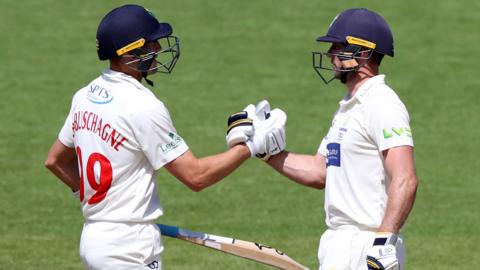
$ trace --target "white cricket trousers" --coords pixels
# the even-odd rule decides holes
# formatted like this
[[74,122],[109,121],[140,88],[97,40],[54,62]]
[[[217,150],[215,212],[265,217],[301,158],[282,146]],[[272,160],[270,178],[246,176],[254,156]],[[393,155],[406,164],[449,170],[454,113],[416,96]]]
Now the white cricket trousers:
[[162,270],[161,254],[163,250],[163,245],[161,241],[161,236],[159,228],[152,222],[140,223],[94,222],[90,221],[85,221],[83,229],[80,244],[80,256],[85,270]]
[[[318,257],[320,265],[319,270],[368,270],[366,259],[366,254],[369,248],[372,246],[376,233],[371,231],[364,231],[352,226],[348,226],[343,228],[334,230],[327,229],[321,237],[319,246]],[[396,246],[396,250],[399,261],[400,270],[404,269],[405,261],[405,251],[402,237],[400,234]]]

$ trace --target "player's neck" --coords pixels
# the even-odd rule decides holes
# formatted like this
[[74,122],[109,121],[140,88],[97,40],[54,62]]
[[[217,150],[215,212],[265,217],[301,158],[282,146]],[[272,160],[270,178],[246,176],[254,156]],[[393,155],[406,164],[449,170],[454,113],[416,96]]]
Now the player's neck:
[[111,61],[110,64],[110,69],[119,72],[121,72],[130,76],[141,82],[142,78],[142,77],[141,73],[131,68],[124,64],[120,61]]
[[379,74],[378,67],[379,66],[365,66],[361,68],[357,71],[358,72],[348,74],[348,76],[347,80],[345,84],[347,88],[347,94],[349,98],[353,97],[356,93],[359,88],[369,79]]

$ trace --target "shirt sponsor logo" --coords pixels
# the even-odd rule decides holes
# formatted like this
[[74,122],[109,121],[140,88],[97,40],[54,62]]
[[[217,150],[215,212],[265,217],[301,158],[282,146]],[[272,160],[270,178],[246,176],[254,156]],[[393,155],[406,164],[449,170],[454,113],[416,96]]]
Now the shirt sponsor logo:
[[390,129],[383,129],[383,135],[384,139],[389,139],[395,136],[400,136],[404,135],[411,138],[412,137],[412,133],[410,128],[408,127],[403,127],[397,128],[399,127],[394,127]]
[[327,154],[327,167],[329,166],[333,166],[340,167],[341,165],[341,159],[340,161],[341,155],[341,148],[339,143],[329,143],[327,146],[328,153]]
[[177,148],[183,141],[183,139],[179,136],[176,134],[172,132],[170,132],[169,135],[168,135],[171,141],[165,144],[160,145],[160,147],[163,153],[165,154]]
[[111,93],[111,91],[93,83],[91,83],[89,89],[87,93],[87,99],[92,102],[96,104],[105,104],[110,102],[113,100],[113,96]]

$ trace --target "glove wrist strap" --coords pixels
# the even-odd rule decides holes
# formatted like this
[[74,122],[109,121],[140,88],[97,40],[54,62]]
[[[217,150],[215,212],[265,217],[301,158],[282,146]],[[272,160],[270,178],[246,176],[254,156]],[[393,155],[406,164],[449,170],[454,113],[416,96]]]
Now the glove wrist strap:
[[398,235],[397,234],[381,232],[382,233],[377,233],[373,245],[374,246],[392,245],[395,246],[398,239]]

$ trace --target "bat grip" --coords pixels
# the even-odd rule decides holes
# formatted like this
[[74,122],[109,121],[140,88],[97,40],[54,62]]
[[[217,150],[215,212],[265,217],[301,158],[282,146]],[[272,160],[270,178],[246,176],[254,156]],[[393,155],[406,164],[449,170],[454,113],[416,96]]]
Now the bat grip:
[[171,226],[163,224],[157,224],[160,230],[162,235],[168,236],[170,237],[177,238],[179,234],[179,228],[174,226]]

